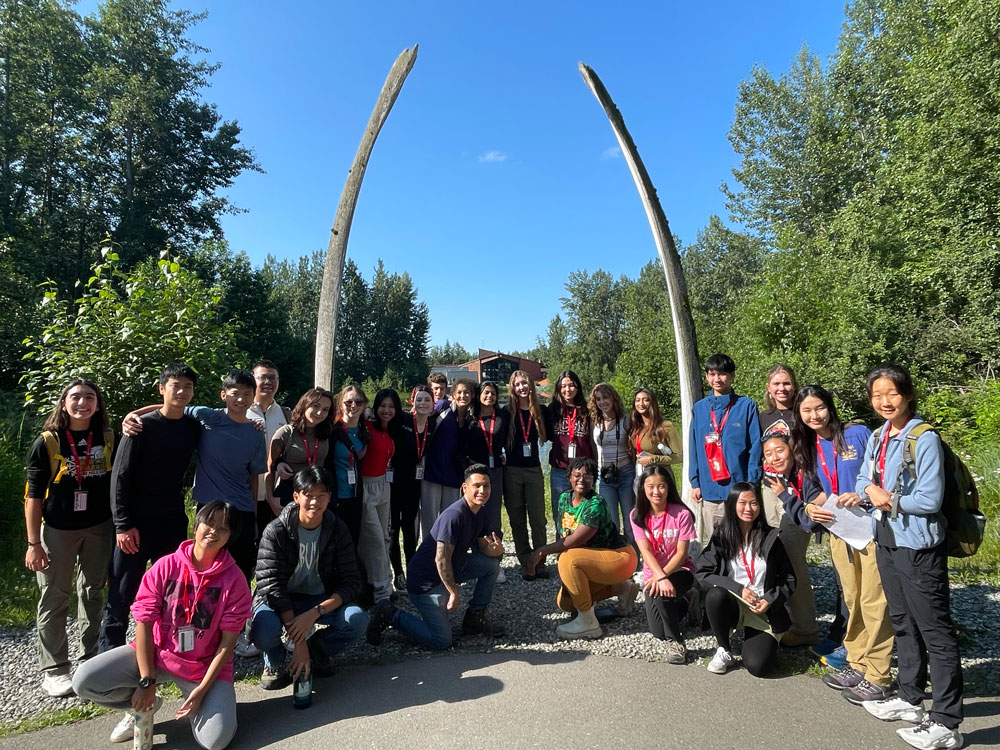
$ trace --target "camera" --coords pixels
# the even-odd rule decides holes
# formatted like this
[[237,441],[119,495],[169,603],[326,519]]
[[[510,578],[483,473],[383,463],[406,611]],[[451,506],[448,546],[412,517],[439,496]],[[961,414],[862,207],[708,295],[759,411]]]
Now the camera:
[[600,475],[601,483],[612,484],[617,484],[620,479],[620,471],[617,465],[613,464],[601,466]]

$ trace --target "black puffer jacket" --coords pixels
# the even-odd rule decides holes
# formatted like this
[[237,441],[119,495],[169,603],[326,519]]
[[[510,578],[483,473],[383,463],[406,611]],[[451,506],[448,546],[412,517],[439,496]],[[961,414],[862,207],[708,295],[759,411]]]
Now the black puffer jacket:
[[[298,532],[299,528],[298,505],[292,502],[283,509],[281,515],[266,527],[260,540],[256,570],[257,585],[254,597],[254,607],[262,602],[276,612],[292,610],[292,601],[286,587],[297,566],[299,554]],[[353,601],[360,589],[361,578],[353,543],[346,525],[328,509],[324,514],[318,546],[319,550],[318,570],[327,596],[339,594],[345,604]]]
[[[765,614],[774,633],[783,633],[790,628],[791,620],[787,610],[787,601],[796,588],[796,577],[783,545],[780,541],[778,529],[771,529],[765,538],[762,550],[766,565],[763,597],[770,605]],[[718,545],[718,537],[714,535],[697,560],[696,576],[703,588],[719,586],[740,595],[743,587],[734,579],[730,560],[724,557],[724,553]]]

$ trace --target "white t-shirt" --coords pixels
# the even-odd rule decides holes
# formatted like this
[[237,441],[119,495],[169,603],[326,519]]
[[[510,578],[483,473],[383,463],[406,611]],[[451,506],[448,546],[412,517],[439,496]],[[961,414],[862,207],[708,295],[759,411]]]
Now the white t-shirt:
[[[277,430],[287,423],[283,408],[273,401],[265,411],[258,403],[254,403],[248,410],[248,417],[263,421],[265,425],[266,442],[269,454],[271,440]],[[256,501],[261,502],[266,501],[266,490],[263,473],[259,478]]]
[[[754,554],[752,546],[747,546],[742,549],[731,562],[734,580],[742,586],[748,586],[759,596],[763,596],[766,570],[766,562],[764,558]],[[751,582],[751,572],[753,575]]]

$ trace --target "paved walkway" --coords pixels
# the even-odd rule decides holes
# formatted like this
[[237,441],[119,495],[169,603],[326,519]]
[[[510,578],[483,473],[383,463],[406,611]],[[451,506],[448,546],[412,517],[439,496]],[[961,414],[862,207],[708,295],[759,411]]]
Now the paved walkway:
[[[878,722],[808,675],[761,680],[740,669],[723,676],[709,674],[701,664],[678,667],[627,659],[570,653],[506,653],[438,655],[390,665],[348,668],[316,684],[313,706],[303,712],[292,709],[290,689],[274,694],[250,685],[238,685],[240,728],[232,750],[271,748],[306,750],[335,748],[453,748],[498,750],[502,748],[668,748],[825,750],[829,748],[907,749],[894,732],[899,725]],[[3,750],[51,750],[110,747],[106,738],[121,714],[68,726],[56,727],[0,741]],[[1000,747],[1000,698],[975,698],[966,702],[965,747]],[[161,711],[155,734],[158,747],[195,748],[187,723],[171,719],[180,701],[172,701]]]

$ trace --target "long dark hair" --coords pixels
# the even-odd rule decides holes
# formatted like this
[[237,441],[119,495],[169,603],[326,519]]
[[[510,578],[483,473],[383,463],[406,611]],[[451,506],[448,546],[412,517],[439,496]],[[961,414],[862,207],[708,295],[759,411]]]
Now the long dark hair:
[[84,386],[94,391],[97,401],[97,407],[90,419],[90,430],[97,432],[106,432],[109,428],[108,418],[103,395],[100,389],[94,382],[78,378],[68,383],[61,393],[52,411],[47,417],[43,426],[45,430],[61,431],[67,429],[69,425],[69,418],[64,408],[64,403],[70,390],[77,386]]
[[801,387],[795,397],[791,430],[791,445],[794,458],[799,470],[811,476],[816,476],[817,453],[816,448],[816,432],[804,422],[800,415],[801,404],[807,398],[812,397],[820,399],[827,408],[829,416],[829,425],[832,431],[834,448],[838,454],[843,455],[847,449],[844,433],[844,426],[840,418],[832,396],[827,390],[815,383]]
[[736,511],[736,504],[740,495],[745,492],[752,492],[758,502],[759,512],[749,532],[748,541],[755,555],[762,556],[764,540],[771,529],[766,520],[759,492],[754,484],[747,482],[737,482],[732,486],[724,503],[724,515],[713,536],[725,560],[736,558],[743,546],[743,539]]
[[631,424],[629,432],[630,450],[634,449],[636,438],[646,430],[644,417],[635,409],[635,399],[641,393],[647,394],[650,402],[649,413],[650,428],[649,426],[649,434],[654,443],[666,442],[666,426],[661,414],[655,394],[648,388],[642,387],[633,394],[631,406],[632,410],[630,416]]
[[647,519],[652,512],[652,506],[645,493],[644,483],[646,479],[652,476],[656,476],[664,478],[668,488],[667,493],[667,505],[676,504],[686,508],[683,504],[678,492],[672,471],[667,467],[651,464],[644,469],[639,479],[639,490],[635,498],[635,506],[631,515],[636,524],[641,527],[645,527]]
[[394,389],[386,388],[378,391],[375,396],[372,403],[374,419],[372,423],[372,428],[382,432],[381,419],[378,415],[378,409],[381,403],[387,398],[391,401],[395,411],[393,418],[388,422],[386,431],[394,438],[400,434],[402,422],[402,406],[400,398],[398,394]]
[[[563,370],[554,381],[554,389],[552,401],[550,407],[554,417],[557,419],[561,417],[564,410],[575,407],[584,410],[585,416],[587,413],[587,407],[586,396],[584,396],[582,384],[577,374],[571,370]],[[576,395],[571,403],[564,403],[560,389],[562,380],[568,378],[576,386]]]
[[331,405],[330,412],[327,418],[314,427],[314,437],[319,440],[328,439],[332,428],[332,421],[336,408],[333,394],[327,390],[317,387],[306,391],[299,400],[291,413],[290,424],[296,431],[305,431],[308,427],[305,416],[306,410],[310,407],[319,404],[322,398],[329,398]]

